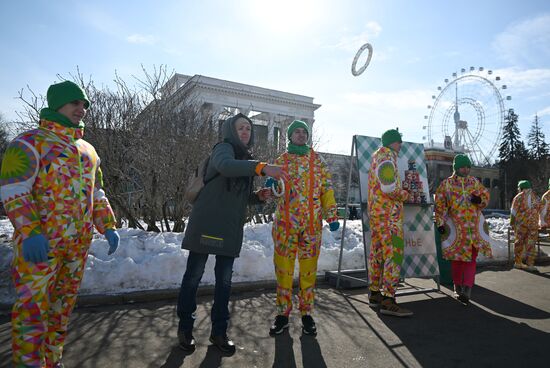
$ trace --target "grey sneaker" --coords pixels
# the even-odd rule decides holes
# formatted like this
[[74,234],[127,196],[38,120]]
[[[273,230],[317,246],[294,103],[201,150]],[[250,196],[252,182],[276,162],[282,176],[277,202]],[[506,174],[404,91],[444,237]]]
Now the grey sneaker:
[[394,298],[384,297],[380,305],[380,313],[386,315],[401,317],[405,317],[412,316],[413,312],[407,309],[400,307],[396,302]]
[[524,270],[531,272],[538,272],[537,266],[536,268],[534,265],[525,265]]

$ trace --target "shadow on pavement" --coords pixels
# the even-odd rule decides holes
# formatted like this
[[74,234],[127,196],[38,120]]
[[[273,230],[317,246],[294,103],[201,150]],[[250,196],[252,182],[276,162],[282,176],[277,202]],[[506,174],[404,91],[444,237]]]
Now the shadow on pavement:
[[[396,358],[403,363],[397,350],[402,347],[406,347],[421,366],[430,367],[442,366],[449,367],[482,367],[525,366],[546,365],[549,359],[541,353],[541,347],[550,346],[550,335],[542,331],[532,328],[524,323],[519,323],[489,312],[477,306],[477,302],[489,308],[496,307],[498,313],[508,312],[514,315],[535,318],[548,318],[548,313],[480,287],[476,287],[473,292],[473,303],[468,306],[464,306],[452,298],[448,297],[416,301],[402,304],[405,308],[414,311],[415,315],[409,318],[401,318],[379,315],[380,319],[397,337],[402,342],[396,346],[386,342],[380,333],[375,332]],[[373,325],[364,317],[361,317],[371,329]],[[356,300],[344,296],[351,305]]]
[[285,329],[283,333],[274,337],[275,343],[275,350],[274,357],[273,368],[297,368],[296,364],[293,347],[293,340],[289,333],[288,329]]
[[[164,363],[159,367],[164,368],[174,368],[181,367],[183,364],[186,356],[190,355],[190,352],[186,352],[181,349],[177,346],[174,346],[171,350],[169,355]],[[153,368],[153,366],[150,367]]]
[[214,345],[210,345],[207,349],[206,355],[205,356],[203,360],[199,366],[199,368],[216,368],[220,367],[223,355],[218,348],[217,349]]
[[302,335],[300,338],[301,343],[302,355],[302,364],[304,368],[328,368],[325,362],[322,354],[321,349],[316,338],[315,337]]
[[538,276],[545,278],[550,279],[550,272],[542,272],[539,271],[535,272],[529,272],[537,276]]
[[[146,304],[130,305],[117,305],[105,307],[92,307],[79,309],[78,313],[74,313],[69,324],[69,334],[66,346],[66,358],[71,361],[71,365],[77,367],[89,366],[94,367],[106,366],[108,361],[111,366],[138,361],[145,365],[150,361],[153,354],[167,367],[180,367],[185,359],[185,353],[175,346],[176,340],[175,333],[177,324],[174,316],[175,310],[171,304],[155,302]],[[72,345],[78,346],[78,352]],[[81,341],[87,342],[82,345]]]
[[473,301],[499,314],[517,318],[528,319],[545,319],[550,318],[550,313],[520,302],[520,301],[514,299],[485,288],[481,286],[475,285],[472,291],[472,295]]

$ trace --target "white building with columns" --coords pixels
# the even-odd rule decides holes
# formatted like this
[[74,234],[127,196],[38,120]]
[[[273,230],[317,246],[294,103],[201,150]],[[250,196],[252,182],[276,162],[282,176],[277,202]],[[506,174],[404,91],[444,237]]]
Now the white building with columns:
[[214,116],[218,115],[220,120],[239,112],[248,116],[254,122],[257,142],[270,142],[280,148],[285,145],[287,127],[294,120],[301,120],[307,123],[311,131],[313,131],[314,113],[321,105],[313,103],[313,98],[301,95],[235,82],[199,75],[192,76],[176,73],[162,88],[162,99],[176,99],[176,106],[178,97],[184,96],[199,104],[203,111]]

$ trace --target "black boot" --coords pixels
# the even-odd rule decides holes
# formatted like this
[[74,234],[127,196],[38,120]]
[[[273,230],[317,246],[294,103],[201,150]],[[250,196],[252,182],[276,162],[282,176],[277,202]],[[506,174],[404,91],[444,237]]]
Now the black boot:
[[224,335],[210,336],[209,340],[213,344],[222,352],[231,355],[235,353],[236,349],[234,344],[232,340],[231,341],[225,333]]
[[462,291],[462,292],[457,298],[462,304],[467,305],[470,303],[471,289],[472,288],[465,285],[464,284]]
[[178,338],[179,346],[182,350],[186,351],[191,352],[195,351],[196,345],[195,340],[192,334],[192,331],[178,331]]
[[287,316],[283,315],[277,315],[273,324],[270,329],[269,334],[271,336],[275,336],[281,334],[284,330],[285,329],[289,327],[289,320]]
[[303,315],[302,318],[302,330],[303,334],[307,335],[316,336],[317,332],[316,326],[314,321],[312,317],[309,315]]
[[380,291],[375,291],[371,290],[370,292],[369,301],[369,305],[372,307],[378,307],[381,303],[383,299],[383,297]]

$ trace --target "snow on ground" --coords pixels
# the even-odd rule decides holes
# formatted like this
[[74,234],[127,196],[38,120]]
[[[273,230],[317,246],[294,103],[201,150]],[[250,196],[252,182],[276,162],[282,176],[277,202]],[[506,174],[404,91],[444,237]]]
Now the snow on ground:
[[[110,256],[107,255],[108,245],[103,235],[96,234],[92,243],[81,288],[79,294],[115,294],[140,290],[179,288],[186,265],[188,251],[180,249],[183,233],[170,232],[156,233],[136,229],[124,228],[119,230],[121,241],[117,252]],[[233,282],[274,280],[274,273],[272,261],[273,251],[273,243],[271,237],[271,224],[245,225],[243,246],[240,257],[235,260]],[[8,219],[0,219],[0,303],[9,303],[14,299],[9,268],[13,253],[10,241],[13,229]],[[365,268],[361,221],[355,220],[346,222],[346,228],[342,269],[356,269]],[[323,241],[318,267],[318,273],[323,275],[325,271],[337,269],[342,233],[341,229],[332,234],[325,225],[323,232]],[[493,260],[506,260],[508,256],[507,239],[508,218],[492,217],[487,219],[490,226],[492,240]],[[201,283],[206,284],[214,284],[214,257],[210,257]],[[480,256],[479,263],[488,260]]]

